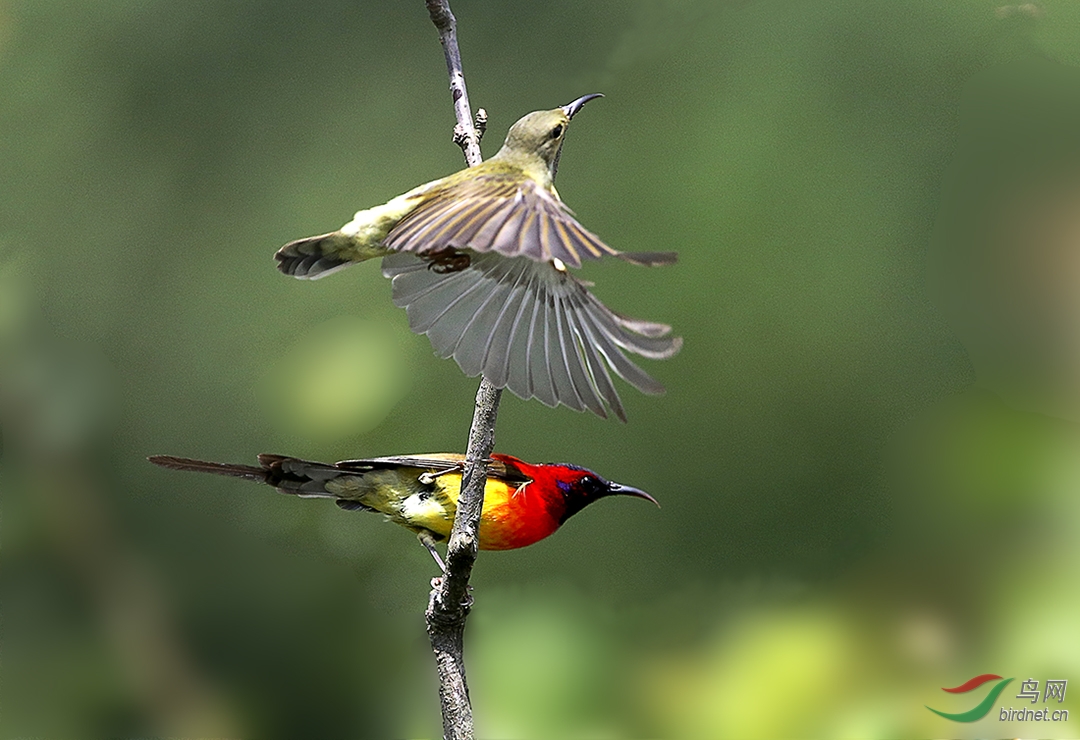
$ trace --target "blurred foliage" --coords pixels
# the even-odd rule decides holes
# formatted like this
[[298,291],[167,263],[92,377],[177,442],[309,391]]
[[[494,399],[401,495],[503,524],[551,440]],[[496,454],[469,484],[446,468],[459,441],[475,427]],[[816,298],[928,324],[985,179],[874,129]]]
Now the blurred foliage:
[[[505,398],[497,448],[533,461],[571,460],[654,494],[662,510],[615,499],[585,511],[549,542],[480,558],[467,648],[478,724],[485,736],[886,737],[1033,733],[1029,724],[951,725],[923,708],[968,709],[939,690],[980,673],[1080,681],[1080,645],[1075,628],[1079,514],[1074,351],[1076,192],[1041,168],[1014,200],[956,202],[948,188],[988,175],[964,166],[972,123],[961,101],[993,65],[1038,53],[1070,65],[1080,62],[1080,5],[1062,0],[1010,6],[984,0],[930,2],[627,0],[488,3],[454,0],[471,99],[489,111],[488,155],[517,116],[599,90],[608,96],[576,120],[560,170],[560,191],[584,223],[619,250],[678,249],[681,264],[661,271],[590,265],[600,298],[619,311],[670,322],[687,340],[680,357],[648,367],[671,389],[661,400],[626,392],[628,426]],[[353,0],[192,2],[0,0],[0,376],[4,736],[196,735],[258,737],[433,736],[439,731],[433,674],[421,617],[433,564],[411,537],[372,518],[226,481],[172,475],[144,463],[155,452],[242,462],[269,451],[326,459],[463,448],[476,385],[409,332],[374,264],[310,284],[281,278],[270,257],[284,241],[337,227],[355,211],[461,167],[440,46],[422,5]],[[1039,725],[1039,736],[1076,736],[1080,709],[1069,723]],[[1015,136],[1042,136],[1016,115]]]

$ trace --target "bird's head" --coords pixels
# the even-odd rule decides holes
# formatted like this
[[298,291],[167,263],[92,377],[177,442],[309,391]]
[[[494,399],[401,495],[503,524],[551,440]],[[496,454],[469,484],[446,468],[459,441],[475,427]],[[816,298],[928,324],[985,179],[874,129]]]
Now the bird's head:
[[602,94],[590,94],[581,97],[566,105],[550,110],[532,112],[519,119],[510,129],[501,152],[501,156],[522,155],[540,158],[547,167],[553,181],[557,170],[559,157],[566,131],[570,121],[587,102],[595,98],[602,97]]
[[649,501],[659,506],[658,502],[649,494],[639,489],[606,480],[590,470],[569,464],[550,465],[555,472],[554,479],[556,488],[562,495],[566,507],[561,519],[560,524],[586,506],[604,497],[620,495],[638,497]]

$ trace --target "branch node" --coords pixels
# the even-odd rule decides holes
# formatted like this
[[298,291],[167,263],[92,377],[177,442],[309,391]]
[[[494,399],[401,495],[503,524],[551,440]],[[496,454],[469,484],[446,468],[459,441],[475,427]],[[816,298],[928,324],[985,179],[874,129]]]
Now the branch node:
[[456,124],[454,128],[452,138],[454,144],[460,147],[463,151],[467,149],[469,142],[469,132],[460,124]]
[[437,0],[426,0],[426,5],[433,23],[441,35],[445,35],[456,34],[456,20],[451,11],[448,2]]
[[483,108],[478,108],[475,114],[474,122],[474,126],[478,143],[481,141],[487,129],[488,117],[487,111]]

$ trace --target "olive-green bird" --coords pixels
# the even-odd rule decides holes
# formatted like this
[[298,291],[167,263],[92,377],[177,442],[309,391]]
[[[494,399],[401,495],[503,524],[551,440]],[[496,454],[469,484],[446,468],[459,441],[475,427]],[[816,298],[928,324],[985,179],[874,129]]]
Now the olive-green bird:
[[298,278],[315,279],[354,263],[383,256],[382,273],[392,280],[393,303],[407,309],[411,330],[428,336],[438,357],[453,357],[468,377],[481,374],[497,387],[507,388],[523,399],[536,398],[548,406],[564,405],[606,417],[605,403],[623,422],[627,417],[607,367],[645,394],[662,394],[665,388],[628,359],[626,351],[656,360],[673,356],[682,344],[667,325],[629,318],[609,310],[567,269],[606,255],[648,266],[671,264],[676,258],[674,252],[626,253],[614,250],[582,226],[559,196],[553,184],[568,123],[586,102],[601,95],[592,93],[556,109],[529,113],[512,126],[499,153],[483,163],[418,187],[381,205],[362,211],[338,231],[291,242],[275,253],[280,271]]

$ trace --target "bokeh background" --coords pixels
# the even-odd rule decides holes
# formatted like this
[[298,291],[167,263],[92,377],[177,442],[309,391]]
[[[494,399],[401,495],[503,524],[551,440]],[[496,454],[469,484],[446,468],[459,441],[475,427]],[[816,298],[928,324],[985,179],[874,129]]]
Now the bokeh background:
[[[584,223],[619,250],[678,250],[680,265],[657,271],[600,263],[584,271],[613,309],[671,323],[686,339],[680,356],[647,368],[670,387],[663,399],[625,392],[629,425],[504,398],[496,448],[534,461],[571,460],[653,493],[664,508],[616,498],[587,509],[550,540],[520,551],[482,554],[475,573],[476,605],[467,630],[468,666],[480,734],[492,737],[1078,736],[1077,686],[1060,706],[1077,715],[1067,723],[951,723],[925,710],[966,711],[979,697],[941,692],[983,672],[1016,678],[997,705],[1023,707],[1013,691],[1024,678],[1080,680],[1080,432],[1080,177],[1080,87],[1069,65],[1080,62],[1080,4],[1067,0],[1011,5],[985,0],[934,2],[639,0],[455,3],[471,99],[489,111],[488,156],[517,117],[597,90],[607,94],[574,121],[560,170],[560,191]],[[434,566],[412,537],[376,518],[229,480],[171,474],[144,462],[157,452],[242,462],[268,451],[327,459],[464,448],[476,384],[409,331],[374,264],[308,284],[278,275],[270,255],[287,240],[336,228],[356,211],[461,167],[441,49],[422,3],[309,0],[0,0],[0,418],[2,425],[2,735],[7,736],[435,737],[439,732],[434,672],[421,618]]]

